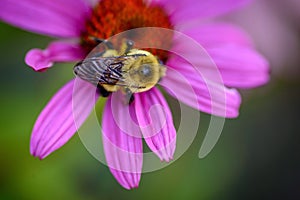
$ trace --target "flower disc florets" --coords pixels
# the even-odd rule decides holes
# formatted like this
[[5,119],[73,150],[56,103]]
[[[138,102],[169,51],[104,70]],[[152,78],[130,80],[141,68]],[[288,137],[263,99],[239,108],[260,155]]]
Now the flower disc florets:
[[[86,31],[82,35],[82,45],[89,53],[97,44],[91,37],[102,39],[107,39],[119,33],[129,30],[142,27],[157,27],[171,29],[173,28],[168,16],[162,8],[158,6],[152,6],[150,7],[141,0],[102,0],[94,9],[91,18],[86,24]],[[173,35],[155,31],[156,32],[149,31],[138,34],[132,34],[126,35],[127,39],[133,40],[136,46],[144,46],[142,47],[157,46],[164,47],[164,49],[170,49],[172,43]],[[149,51],[163,61],[167,60],[168,56],[167,52],[159,49],[144,49]]]

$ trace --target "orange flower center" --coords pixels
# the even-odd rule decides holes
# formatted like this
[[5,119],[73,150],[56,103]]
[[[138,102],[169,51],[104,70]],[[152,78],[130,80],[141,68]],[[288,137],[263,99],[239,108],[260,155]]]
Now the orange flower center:
[[[158,27],[162,28],[173,29],[168,16],[162,8],[158,6],[149,6],[144,3],[143,0],[101,0],[98,5],[94,8],[91,19],[86,24],[86,32],[82,36],[82,46],[89,52],[98,44],[90,38],[93,37],[101,39],[107,39],[119,33],[136,28],[145,27]],[[171,47],[172,43],[172,35],[169,30],[167,34],[163,31],[143,31],[142,33],[126,35],[126,39],[133,40],[136,46],[158,46],[167,49]],[[144,48],[160,58],[162,61],[166,61],[168,55],[166,51],[155,49]]]

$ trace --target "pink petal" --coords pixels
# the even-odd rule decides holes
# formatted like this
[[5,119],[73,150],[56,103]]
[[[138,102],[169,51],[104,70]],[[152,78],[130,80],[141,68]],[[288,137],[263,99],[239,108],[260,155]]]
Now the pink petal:
[[[187,57],[185,61],[177,56],[173,56],[168,62],[168,65],[173,66],[178,70],[185,69],[192,63],[205,77],[213,81],[218,82],[221,80],[222,84],[230,87],[245,88],[251,88],[263,85],[269,81],[269,64],[267,60],[257,52],[254,49],[240,46],[230,45],[222,45],[216,46],[212,48],[207,48],[208,53],[211,58],[204,54],[199,54],[192,50],[187,48],[185,43],[184,45],[177,45],[176,48],[187,52],[182,52],[183,57]],[[221,79],[218,77],[221,76]]]
[[248,34],[238,27],[234,25],[226,23],[210,23],[206,24],[206,23],[200,26],[189,28],[188,30],[184,30],[183,33],[193,38],[194,39],[200,44],[206,48],[213,47],[221,45],[233,44],[248,47],[252,47],[253,43],[251,39]]
[[194,40],[186,35],[176,32],[174,39],[174,44],[171,50],[173,52],[172,56],[168,61],[168,65],[174,67],[178,70],[185,69],[189,66],[193,66],[201,73],[204,78],[220,84],[224,84],[229,87],[248,88],[259,86],[266,83],[269,79],[269,64],[264,58],[251,47],[236,44],[226,43],[208,46],[205,49],[198,43],[202,41]]
[[[297,13],[300,17],[299,7],[294,7],[290,5],[292,1],[296,4],[300,5],[300,1],[289,0],[287,1],[280,1],[272,2],[272,6],[270,6],[270,1],[256,1],[245,9],[236,12],[229,16],[229,20],[241,25],[247,30],[252,37],[260,51],[271,62],[272,74],[280,77],[297,78],[299,77],[299,67],[295,67],[299,62],[299,56],[300,48],[299,35],[297,31],[295,31],[293,23],[287,23],[286,14],[280,11],[288,11],[288,15],[293,14],[293,9],[298,10]],[[273,34],[268,34],[265,30],[270,30]],[[253,15],[257,19],[262,19],[260,20],[253,20]],[[288,52],[287,49],[281,47],[288,47]],[[287,9],[290,6],[294,8]]]
[[0,3],[1,10],[0,11],[0,19],[15,26],[34,32],[51,36],[62,37],[78,37],[85,29],[85,23],[90,15],[91,11],[91,6],[84,0],[53,0],[49,1],[45,0],[1,0]]
[[45,107],[39,116],[34,126],[31,138],[30,147],[30,151],[32,155],[43,159],[51,153],[65,144],[74,134],[77,130],[82,124],[89,115],[95,103],[95,87],[88,83],[82,80],[76,79],[71,81],[68,83],[56,93]]
[[164,7],[169,14],[174,25],[178,27],[192,20],[213,17],[226,13],[235,9],[249,2],[250,0],[209,0],[211,1],[205,0],[184,0],[186,1],[178,0],[164,0],[159,2],[155,1],[156,4],[159,4]]
[[43,71],[48,68],[52,66],[54,62],[70,62],[79,60],[84,58],[85,54],[83,50],[79,44],[73,43],[69,43],[61,41],[56,41],[51,43],[50,43],[48,47],[44,50],[38,49],[33,49],[28,52],[25,58],[25,60],[26,64],[33,68],[36,71]]
[[176,142],[176,131],[173,124],[172,114],[166,101],[163,96],[158,89],[154,88],[149,91],[141,93],[135,94],[135,106],[137,118],[144,137],[146,142],[151,150],[162,160],[169,161],[173,158]]
[[[216,46],[215,48],[211,48],[207,49],[210,55],[218,67],[222,76],[225,85],[231,87],[246,88],[250,88],[260,86],[267,83],[270,77],[269,64],[267,60],[257,52],[255,50],[243,47],[224,45],[225,46]],[[200,69],[209,71],[209,68],[204,69]]]
[[[224,84],[230,87],[247,88],[256,87],[265,84],[269,79],[269,65],[265,58],[255,51],[248,36],[242,31],[233,26],[226,24],[221,24],[218,23],[214,24],[201,25],[198,29],[190,29],[183,32],[194,39],[195,39],[194,43],[185,41],[179,36],[172,50],[180,52],[181,56],[198,68],[198,70],[210,77],[210,79],[216,79],[220,72]],[[181,62],[182,59],[176,59],[175,55],[168,64],[180,66],[182,62],[184,67],[187,62],[185,61]],[[203,53],[204,49],[202,51],[199,45],[203,45],[208,54]],[[216,72],[215,66],[211,65],[214,61],[218,69],[218,74]],[[210,56],[213,61],[210,60]]]
[[238,116],[239,107],[241,102],[240,94],[234,89],[228,89],[223,85],[217,82],[212,81],[202,76],[199,71],[195,69],[192,65],[187,65],[183,66],[182,64],[178,63],[179,70],[175,68],[178,66],[173,66],[168,68],[166,75],[160,82],[169,93],[176,98],[186,104],[192,107],[200,110],[204,112],[223,117],[233,118]]
[[107,162],[111,172],[118,182],[126,189],[130,189],[138,187],[141,176],[142,165],[143,161],[143,154],[141,134],[138,126],[132,121],[131,117],[130,112],[134,113],[134,102],[130,105],[125,104],[122,100],[122,93],[116,92],[109,97],[104,109],[102,122],[103,130],[103,140],[104,150]]
[[[174,96],[188,105],[205,112],[219,116],[226,117],[237,117],[241,100],[239,94],[236,90],[225,87],[220,71],[205,50],[193,39],[183,34],[177,32],[174,36],[174,44],[171,50],[172,53],[167,63],[167,73],[165,77],[163,77],[161,84]],[[202,63],[211,68],[209,72],[202,70]]]

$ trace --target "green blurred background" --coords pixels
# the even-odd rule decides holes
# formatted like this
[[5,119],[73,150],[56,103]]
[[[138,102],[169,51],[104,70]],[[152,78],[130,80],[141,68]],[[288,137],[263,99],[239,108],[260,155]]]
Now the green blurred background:
[[[66,145],[42,161],[34,158],[29,154],[29,142],[32,127],[40,111],[53,94],[65,83],[73,77],[71,64],[59,64],[44,73],[36,73],[24,64],[25,53],[30,49],[35,47],[44,48],[51,39],[26,32],[0,22],[1,90],[1,126],[0,155],[0,199],[44,200],[57,199],[183,199],[228,200],[239,199],[300,199],[300,159],[299,152],[300,148],[299,107],[300,97],[299,93],[300,81],[294,73],[292,78],[274,73],[269,85],[249,91],[242,91],[244,99],[239,118],[226,121],[224,130],[219,141],[211,153],[204,159],[198,159],[198,152],[208,125],[209,115],[201,114],[201,125],[196,138],[191,146],[183,156],[171,165],[158,171],[143,174],[139,189],[128,191],[122,188],[111,175],[107,167],[95,160],[86,150],[76,134]],[[300,63],[287,63],[281,68],[299,68]]]

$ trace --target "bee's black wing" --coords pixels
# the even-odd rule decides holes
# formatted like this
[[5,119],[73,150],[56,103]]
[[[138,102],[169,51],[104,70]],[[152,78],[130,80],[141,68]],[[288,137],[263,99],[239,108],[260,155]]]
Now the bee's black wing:
[[128,58],[129,57],[123,56],[119,56],[121,57],[94,57],[88,58],[78,63],[74,66],[74,72],[78,77],[91,83],[95,85],[96,86],[99,84],[120,85],[124,85],[124,80],[122,76],[122,68]]

